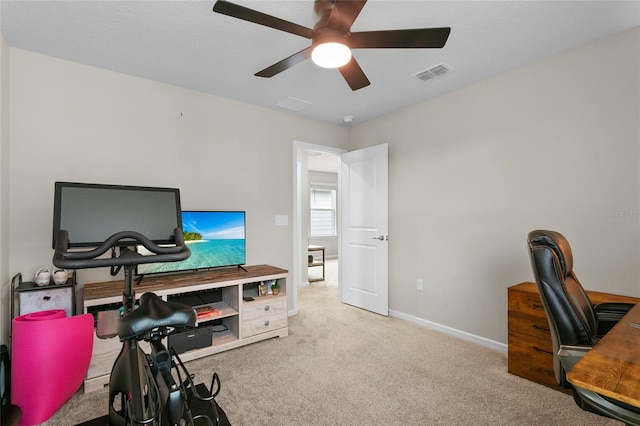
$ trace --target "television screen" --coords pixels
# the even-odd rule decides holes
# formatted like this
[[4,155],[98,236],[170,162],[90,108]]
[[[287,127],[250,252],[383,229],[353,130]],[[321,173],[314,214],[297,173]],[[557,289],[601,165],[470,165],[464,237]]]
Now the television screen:
[[[173,229],[182,227],[181,216],[180,194],[178,189],[132,186],[60,182],[55,182],[53,233],[52,246],[54,250],[58,233],[62,229],[67,230],[69,235],[69,247],[96,247],[114,234],[123,231],[137,231],[158,244],[173,244]],[[128,245],[126,240],[119,243],[124,246]]]
[[[184,261],[169,263],[151,263],[138,265],[137,270],[138,275],[173,272],[190,271],[230,266],[240,266],[246,264],[246,228],[244,211],[183,211],[181,215],[182,219],[182,226],[184,238],[191,252],[191,256]],[[148,254],[143,246],[138,246],[138,252],[144,255]]]

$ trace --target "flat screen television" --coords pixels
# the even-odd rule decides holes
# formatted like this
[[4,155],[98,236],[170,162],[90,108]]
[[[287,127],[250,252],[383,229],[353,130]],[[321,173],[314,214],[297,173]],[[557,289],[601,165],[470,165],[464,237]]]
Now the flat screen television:
[[[174,244],[173,229],[182,227],[180,196],[179,188],[167,188],[63,182],[55,182],[52,248],[55,248],[57,237],[61,229],[69,231],[69,248],[84,247],[96,247],[114,234],[123,231],[137,231],[157,244]],[[132,244],[123,239],[118,245],[125,246]]]
[[[136,273],[140,275],[200,270],[233,266],[241,266],[246,264],[246,216],[244,211],[183,211],[181,214],[184,239],[191,252],[191,256],[183,261],[168,263],[151,263],[138,265]],[[139,246],[138,251],[143,255],[147,254],[145,247]]]

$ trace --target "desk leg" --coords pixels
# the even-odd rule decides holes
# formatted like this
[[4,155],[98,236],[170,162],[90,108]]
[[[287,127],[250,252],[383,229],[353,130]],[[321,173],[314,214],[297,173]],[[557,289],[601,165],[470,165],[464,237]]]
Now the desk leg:
[[313,262],[308,265],[311,267],[316,267],[321,266],[322,268],[322,277],[320,278],[309,278],[309,282],[324,281],[325,279],[325,264],[326,260],[325,255],[325,249],[316,248],[312,250],[309,251],[321,251],[322,253],[322,261],[321,263]]

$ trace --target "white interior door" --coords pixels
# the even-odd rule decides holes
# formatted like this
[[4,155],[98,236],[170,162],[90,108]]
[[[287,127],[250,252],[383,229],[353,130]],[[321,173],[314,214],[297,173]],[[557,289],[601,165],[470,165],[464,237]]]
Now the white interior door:
[[341,301],[383,315],[388,315],[388,144],[383,144],[342,154],[341,186],[339,211],[340,215],[341,248],[340,252],[341,290]]

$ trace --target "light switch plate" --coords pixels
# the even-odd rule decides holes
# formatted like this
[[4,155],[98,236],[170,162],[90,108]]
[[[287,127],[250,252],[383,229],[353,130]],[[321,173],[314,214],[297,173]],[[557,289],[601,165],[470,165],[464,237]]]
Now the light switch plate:
[[288,216],[286,215],[276,215],[275,220],[275,225],[278,226],[287,226],[288,224]]

